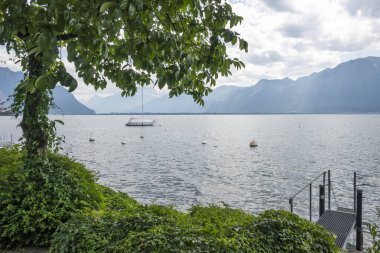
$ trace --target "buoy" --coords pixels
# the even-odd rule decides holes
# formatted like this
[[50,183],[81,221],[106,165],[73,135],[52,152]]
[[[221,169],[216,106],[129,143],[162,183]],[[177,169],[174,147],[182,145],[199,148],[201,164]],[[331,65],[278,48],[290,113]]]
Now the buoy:
[[257,142],[253,139],[250,143],[250,147],[257,147],[258,146]]
[[89,142],[94,142],[95,140],[92,136],[92,132],[90,132]]
[[144,136],[142,135],[139,137],[142,139],[144,139]]
[[203,146],[204,145],[207,144],[206,140],[202,141]]
[[124,136],[123,135],[123,139],[121,143],[123,145],[127,144],[126,143],[124,140]]

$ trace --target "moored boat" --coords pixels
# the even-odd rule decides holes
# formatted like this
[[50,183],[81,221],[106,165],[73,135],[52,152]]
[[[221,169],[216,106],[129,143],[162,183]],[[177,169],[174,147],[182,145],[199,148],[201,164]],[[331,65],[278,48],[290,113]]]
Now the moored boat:
[[130,119],[126,124],[126,126],[153,126],[155,122],[155,120],[151,120],[142,118],[130,118]]

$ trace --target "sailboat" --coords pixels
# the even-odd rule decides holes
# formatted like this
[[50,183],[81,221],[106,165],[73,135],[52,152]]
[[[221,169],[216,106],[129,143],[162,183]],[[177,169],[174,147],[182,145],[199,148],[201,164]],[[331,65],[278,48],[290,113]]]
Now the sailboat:
[[153,126],[156,120],[144,119],[144,113],[143,90],[143,86],[141,90],[142,92],[142,109],[141,118],[130,118],[130,119],[126,124],[126,126]]

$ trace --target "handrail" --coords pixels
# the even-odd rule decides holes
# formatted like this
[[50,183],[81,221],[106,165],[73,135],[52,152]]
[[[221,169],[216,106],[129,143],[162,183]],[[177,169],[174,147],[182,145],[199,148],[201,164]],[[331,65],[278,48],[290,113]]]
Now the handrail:
[[306,185],[304,187],[291,197],[289,198],[292,199],[293,199],[300,193],[304,190],[311,184],[318,179],[323,175],[326,175],[327,171],[324,171],[320,174]]
[[329,192],[329,209],[330,207],[330,189],[331,185],[330,176],[330,171],[324,171],[321,173],[306,185],[300,190],[291,197],[289,199],[290,209],[293,214],[293,201],[296,196],[307,188],[309,187],[309,195],[310,200],[309,207],[309,218],[311,222],[312,220],[312,186],[313,182],[314,182],[322,176],[323,176],[323,186],[325,186],[326,174],[327,172],[328,174],[328,182],[329,188],[328,186]]

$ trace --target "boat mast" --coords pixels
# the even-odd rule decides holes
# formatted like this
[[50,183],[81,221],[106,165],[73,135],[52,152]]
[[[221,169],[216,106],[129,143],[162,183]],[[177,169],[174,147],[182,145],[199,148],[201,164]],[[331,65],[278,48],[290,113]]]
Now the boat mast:
[[143,95],[143,85],[142,87],[142,121],[144,121],[144,108]]

